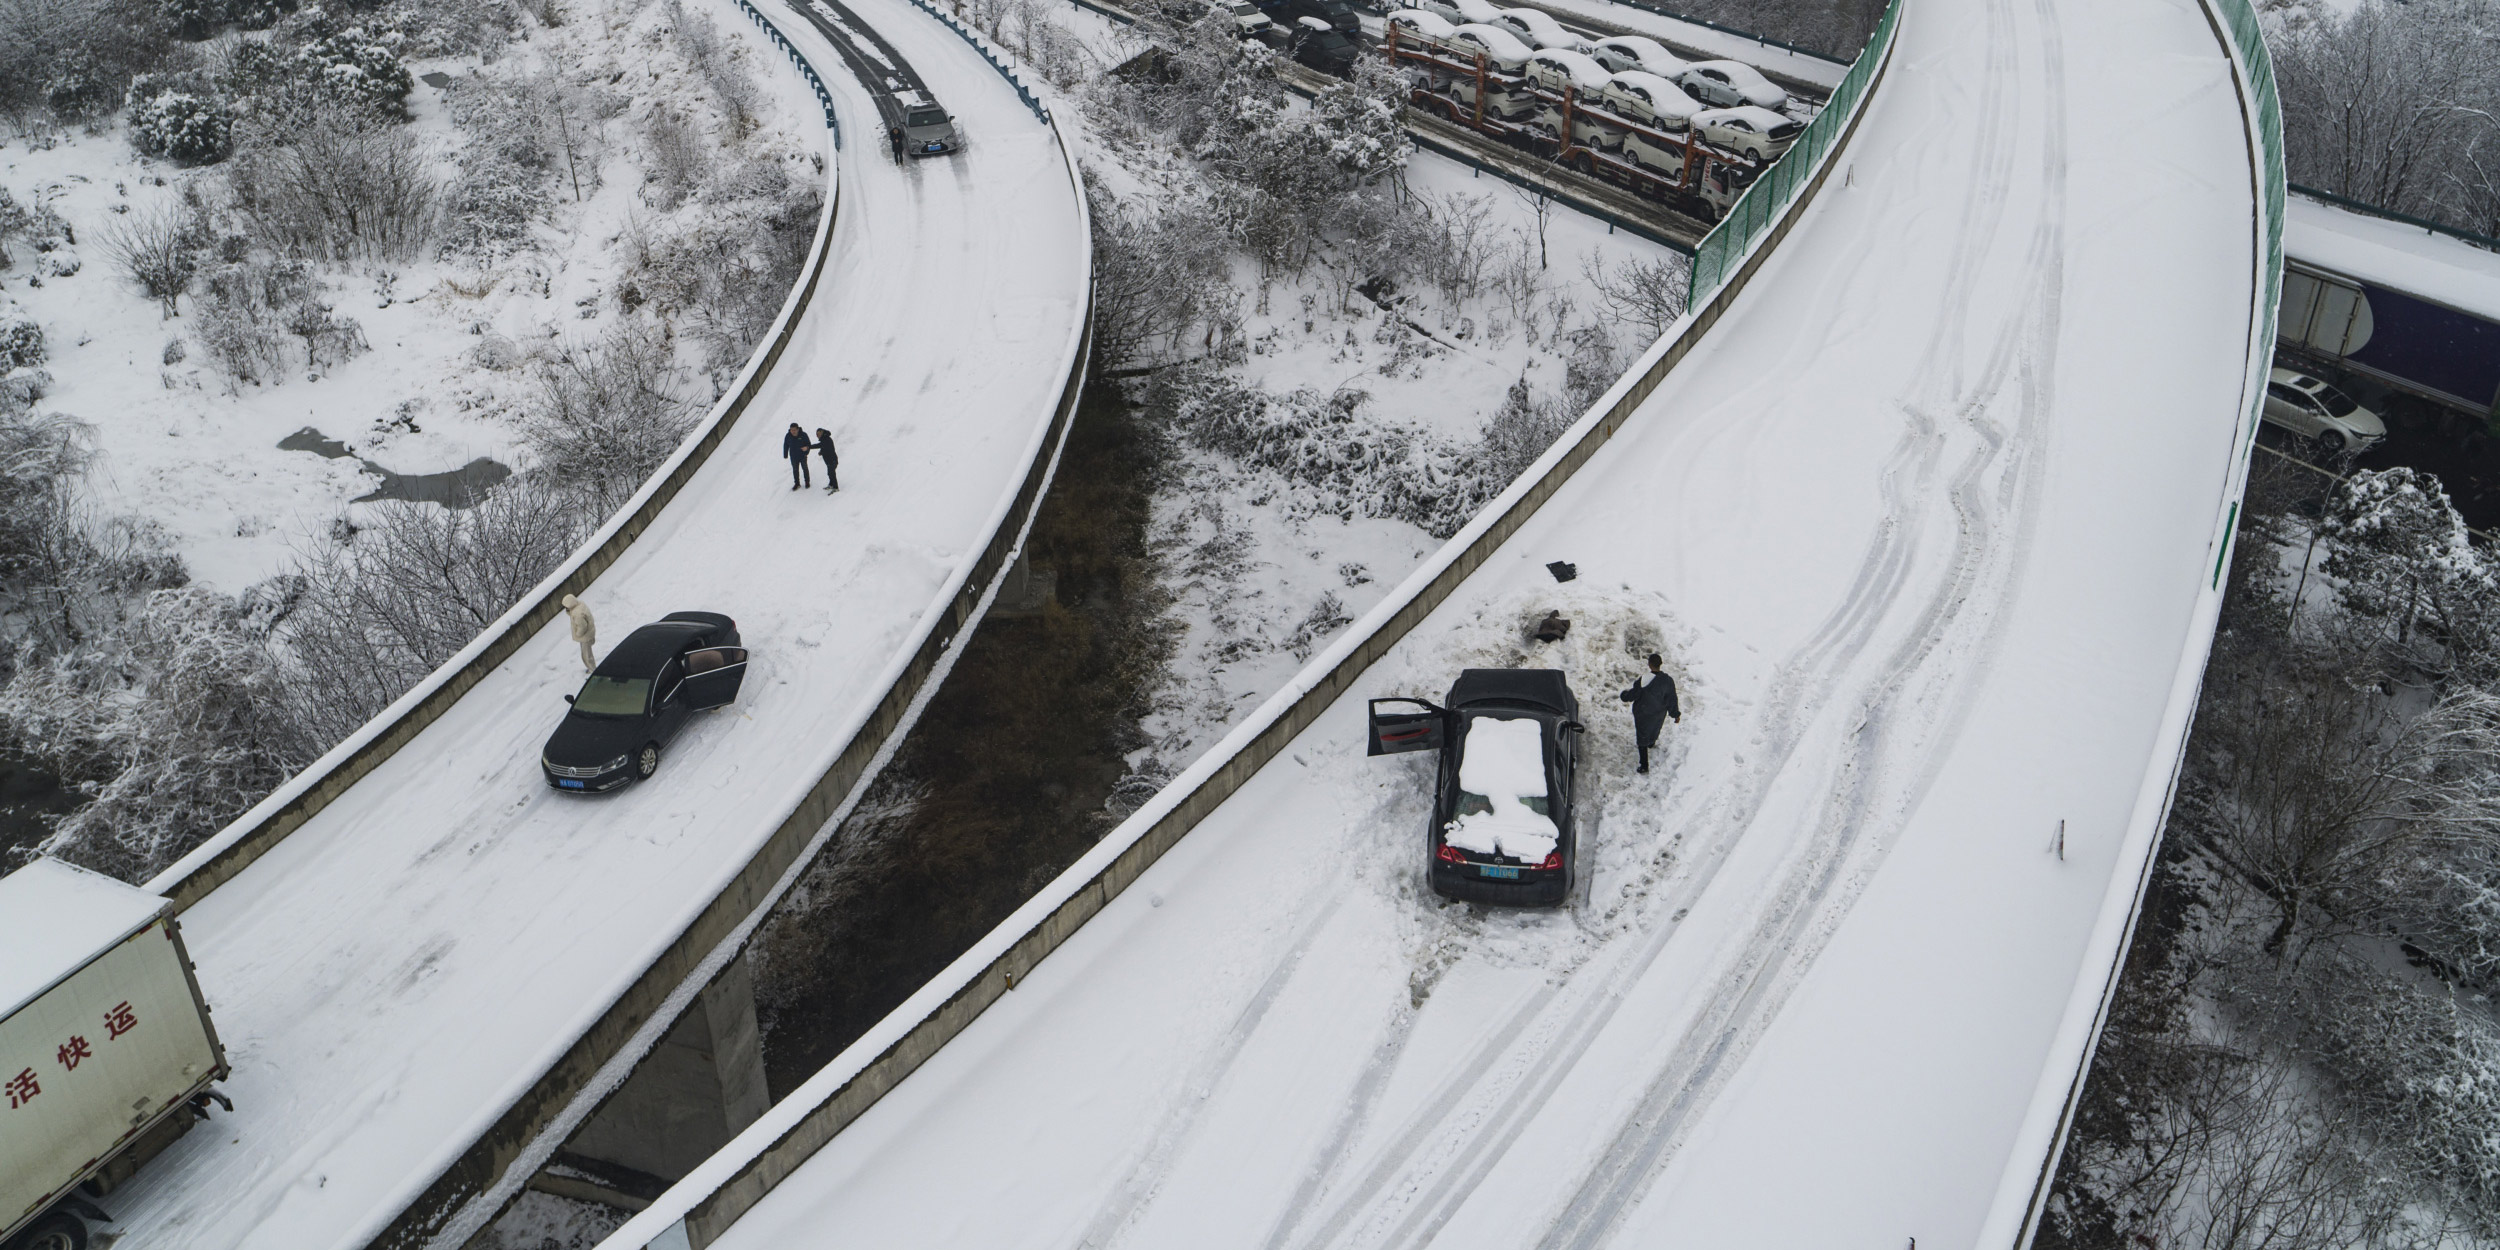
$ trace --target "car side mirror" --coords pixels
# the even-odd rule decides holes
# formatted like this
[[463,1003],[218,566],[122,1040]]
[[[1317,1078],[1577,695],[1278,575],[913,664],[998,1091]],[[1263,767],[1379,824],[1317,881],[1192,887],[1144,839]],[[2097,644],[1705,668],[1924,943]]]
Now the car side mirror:
[[575,703],[575,696],[571,694],[562,695],[564,701],[569,705]]

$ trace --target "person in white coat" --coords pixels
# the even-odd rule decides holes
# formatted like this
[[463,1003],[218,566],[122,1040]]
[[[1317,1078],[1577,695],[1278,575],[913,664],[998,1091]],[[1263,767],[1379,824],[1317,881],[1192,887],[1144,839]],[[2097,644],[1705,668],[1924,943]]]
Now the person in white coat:
[[571,594],[562,597],[561,603],[570,620],[570,636],[579,645],[581,659],[586,671],[595,671],[595,660],[593,646],[595,639],[595,621],[587,605]]

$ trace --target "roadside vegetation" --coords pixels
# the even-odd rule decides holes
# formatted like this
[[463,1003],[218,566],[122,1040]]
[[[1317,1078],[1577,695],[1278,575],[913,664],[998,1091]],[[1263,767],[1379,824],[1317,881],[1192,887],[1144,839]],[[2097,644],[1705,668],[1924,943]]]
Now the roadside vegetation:
[[2491,52],[2500,41],[2500,4],[2492,0],[2367,0],[2348,6],[2316,0],[2267,0],[2258,6],[2269,16],[2269,40],[2283,111],[2290,181],[2491,237],[2500,237],[2500,62]]
[[[576,7],[551,0],[405,0],[320,7],[270,0],[0,0],[0,121],[29,152],[126,145],[142,174],[103,220],[74,224],[37,189],[0,195],[0,749],[59,779],[77,802],[11,859],[40,851],[136,881],[163,868],[350,733],[475,637],[630,496],[678,444],[767,329],[802,264],[819,215],[822,164],[763,133],[767,102],[745,54],[706,16],[672,0]],[[51,369],[63,367],[43,316],[54,291],[119,283],[163,326],[166,391],[213,381],[221,403],[242,405],[343,368],[374,350],[347,297],[439,304],[455,376],[442,385],[506,425],[521,471],[469,508],[385,502],[302,522],[309,535],[279,575],[232,592],[196,583],[177,537],[149,516],[108,511],[97,498],[97,426],[58,408]],[[498,286],[543,295],[601,211],[624,219],[587,257],[614,277],[534,339],[517,341],[468,308]],[[413,62],[443,64],[439,121],[415,125]],[[413,431],[426,400],[417,397],[394,420]]]

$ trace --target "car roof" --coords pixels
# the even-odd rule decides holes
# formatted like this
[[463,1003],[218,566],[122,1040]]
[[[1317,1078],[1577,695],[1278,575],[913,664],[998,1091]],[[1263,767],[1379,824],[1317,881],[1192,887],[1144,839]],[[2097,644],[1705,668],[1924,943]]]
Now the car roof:
[[1461,673],[1448,694],[1447,705],[1454,709],[1464,709],[1473,704],[1489,702],[1525,704],[1561,715],[1577,715],[1577,704],[1563,672],[1553,669],[1467,669]]
[[688,641],[710,633],[713,626],[698,622],[664,621],[639,627],[613,648],[594,670],[598,675],[614,677],[641,677],[655,675],[665,662],[684,648]]
[[1742,105],[1732,107],[1709,110],[1696,114],[1694,120],[1700,124],[1723,119],[1740,118],[1765,129],[1778,125],[1790,123],[1791,119],[1774,111],[1753,105]]
[[1508,59],[1525,59],[1532,51],[1511,32],[1503,28],[1479,23],[1472,23],[1458,26],[1453,34],[1474,36],[1491,54]]

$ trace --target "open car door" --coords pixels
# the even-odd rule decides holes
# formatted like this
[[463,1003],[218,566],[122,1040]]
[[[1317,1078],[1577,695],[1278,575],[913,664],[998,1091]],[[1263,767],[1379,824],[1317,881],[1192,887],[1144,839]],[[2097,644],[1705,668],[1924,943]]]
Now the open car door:
[[688,652],[683,658],[686,675],[679,688],[679,698],[687,707],[700,710],[728,705],[734,701],[740,688],[747,665],[748,655],[746,649],[735,647],[711,647]]
[[[1445,710],[1424,700],[1401,697],[1369,700],[1369,734],[1367,756],[1373,756],[1440,749],[1444,743],[1448,716]],[[1383,710],[1383,704],[1404,705],[1407,710]]]

